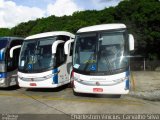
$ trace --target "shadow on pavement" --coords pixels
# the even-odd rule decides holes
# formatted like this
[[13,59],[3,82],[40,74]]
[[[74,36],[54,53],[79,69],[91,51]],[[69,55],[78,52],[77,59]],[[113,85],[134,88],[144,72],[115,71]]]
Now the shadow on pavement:
[[4,88],[0,88],[0,90],[10,91],[19,89],[21,88],[17,85],[13,86],[12,86]]
[[94,94],[80,93],[74,93],[74,92],[72,93],[76,96],[84,97],[88,97],[92,98],[90,97],[95,98],[120,98],[122,96],[120,95],[113,95],[99,94]]

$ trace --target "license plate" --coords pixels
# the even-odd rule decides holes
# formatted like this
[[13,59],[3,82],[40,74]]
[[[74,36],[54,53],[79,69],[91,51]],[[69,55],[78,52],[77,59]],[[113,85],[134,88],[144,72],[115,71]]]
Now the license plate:
[[93,92],[103,92],[103,88],[93,88]]
[[35,83],[30,83],[30,86],[37,86],[37,84]]

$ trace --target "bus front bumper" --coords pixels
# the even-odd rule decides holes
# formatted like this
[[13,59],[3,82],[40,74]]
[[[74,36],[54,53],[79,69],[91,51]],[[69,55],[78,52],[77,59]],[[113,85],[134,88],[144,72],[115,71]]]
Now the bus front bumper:
[[7,83],[6,82],[6,78],[0,78],[0,87],[8,87]]
[[67,82],[63,82],[61,83],[55,84],[52,79],[46,79],[42,81],[25,81],[19,78],[18,79],[18,83],[20,87],[27,88],[55,88],[63,85],[69,83],[67,80]]
[[17,82],[17,78],[15,77],[11,77],[9,78],[0,78],[0,87],[6,87],[13,86],[19,84]]
[[116,95],[127,94],[129,93],[129,89],[126,89],[125,86],[125,82],[120,83],[112,86],[100,86],[102,85],[95,86],[91,86],[82,84],[76,81],[73,81],[73,88],[74,92],[78,93],[82,93],[97,94],[111,94]]

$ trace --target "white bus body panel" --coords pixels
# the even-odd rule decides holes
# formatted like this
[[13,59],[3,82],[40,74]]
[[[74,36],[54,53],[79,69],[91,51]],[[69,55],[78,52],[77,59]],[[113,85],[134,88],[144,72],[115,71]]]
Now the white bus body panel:
[[[22,77],[26,79],[30,79],[33,78],[33,79],[38,77],[39,78],[53,74],[52,73],[52,71],[47,71],[47,72],[30,74],[18,72],[18,83],[20,87],[32,88],[39,87],[39,88],[44,87],[44,88],[49,87],[55,87],[55,85],[53,83],[53,78],[52,77],[48,79],[46,79],[42,81],[35,81],[27,80],[29,81],[25,80],[22,80],[21,76]],[[31,86],[30,84],[32,83],[36,83],[36,86]]]
[[113,23],[115,24],[107,24],[95,25],[87,27],[82,28],[77,31],[77,33],[89,32],[98,31],[107,30],[120,29],[126,28],[127,27],[123,24],[118,23],[120,24],[116,23],[118,24]]
[[[125,94],[129,93],[129,89],[126,89],[126,83],[128,83],[128,88],[129,86],[129,78],[125,76],[127,75],[125,74],[129,74],[125,72],[122,73],[116,74],[115,75],[101,76],[94,76],[84,75],[76,73],[74,73],[74,78],[78,78],[79,80],[80,81],[76,80],[73,81],[74,86],[73,90],[78,93],[84,93],[101,94]],[[98,89],[96,88],[103,90],[101,91],[94,92],[93,89]]]
[[70,36],[71,38],[75,38],[74,34],[70,33],[71,32],[59,31],[56,31],[52,32],[46,32],[33,35],[30,36],[24,39],[27,40],[34,39],[48,37],[52,36],[63,35]]

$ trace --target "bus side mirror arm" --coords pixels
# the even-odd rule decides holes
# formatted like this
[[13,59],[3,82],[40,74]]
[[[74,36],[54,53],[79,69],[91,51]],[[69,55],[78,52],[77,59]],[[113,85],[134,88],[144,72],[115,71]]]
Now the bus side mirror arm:
[[57,49],[58,44],[65,42],[62,40],[59,40],[55,41],[52,45],[52,54],[55,54]]
[[21,45],[19,45],[12,47],[10,50],[10,58],[13,58],[13,51],[16,49],[21,48]]
[[132,51],[134,50],[134,38],[132,34],[129,34],[129,50]]
[[69,44],[75,41],[73,40],[75,39],[71,39],[67,41],[64,46],[64,51],[67,56],[69,53]]

